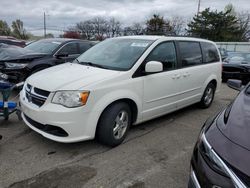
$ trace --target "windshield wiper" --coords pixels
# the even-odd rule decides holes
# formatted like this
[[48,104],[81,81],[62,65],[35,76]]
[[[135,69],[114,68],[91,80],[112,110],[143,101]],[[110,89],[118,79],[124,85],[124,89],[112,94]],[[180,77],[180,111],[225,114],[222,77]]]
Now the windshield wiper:
[[80,62],[80,61],[76,59],[77,60],[79,64],[86,65],[90,66],[95,67],[106,69],[107,69],[107,68],[101,65],[90,62]]

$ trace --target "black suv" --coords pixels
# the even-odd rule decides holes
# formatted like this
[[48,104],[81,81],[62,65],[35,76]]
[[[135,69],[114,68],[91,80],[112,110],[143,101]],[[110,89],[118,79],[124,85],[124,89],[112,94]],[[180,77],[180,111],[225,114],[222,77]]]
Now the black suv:
[[60,64],[67,62],[71,62],[88,49],[92,47],[95,43],[94,42],[74,39],[56,38],[51,39],[44,39],[34,42],[23,48],[10,48],[12,47],[1,48],[0,53],[0,75],[6,79],[6,78],[11,82],[15,83],[23,81],[29,76],[34,73],[47,68]]

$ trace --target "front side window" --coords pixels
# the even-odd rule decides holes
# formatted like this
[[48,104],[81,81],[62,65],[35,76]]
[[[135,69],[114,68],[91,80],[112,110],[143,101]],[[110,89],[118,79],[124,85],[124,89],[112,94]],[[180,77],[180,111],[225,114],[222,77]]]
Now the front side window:
[[179,42],[179,46],[181,58],[182,67],[185,67],[197,65],[202,63],[202,55],[200,46],[199,42],[194,42],[187,41],[183,42]]
[[77,46],[77,43],[69,43],[65,45],[59,52],[59,54],[67,54],[71,55],[75,54],[79,54]]
[[162,63],[163,65],[163,70],[170,70],[175,69],[177,64],[176,53],[175,46],[173,42],[166,42],[158,45],[149,55],[146,59],[146,62],[153,61],[158,61]]
[[137,39],[121,38],[116,38],[112,39],[108,39],[104,41],[99,43],[88,50],[79,57],[77,59],[78,63],[82,64],[86,64],[100,67],[108,69],[117,70],[124,70],[124,71],[128,70],[132,67],[145,51],[154,41],[152,40]]
[[208,43],[202,42],[201,45],[203,53],[203,62],[206,63],[211,63],[220,61],[219,55],[217,49],[212,43]]
[[82,54],[83,53],[91,47],[91,44],[86,42],[84,42],[86,43],[83,42],[79,43],[80,54]]

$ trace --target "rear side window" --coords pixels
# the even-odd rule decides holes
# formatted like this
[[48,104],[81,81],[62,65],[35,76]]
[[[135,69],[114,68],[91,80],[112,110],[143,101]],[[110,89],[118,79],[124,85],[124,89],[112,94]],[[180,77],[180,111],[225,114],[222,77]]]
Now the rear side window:
[[158,45],[149,55],[146,59],[146,62],[153,61],[158,61],[163,63],[163,70],[170,70],[176,68],[177,62],[175,46],[173,42],[166,42]]
[[90,43],[85,42],[87,43],[80,42],[82,43],[79,43],[80,53],[82,54],[83,53],[91,47]]
[[179,46],[181,58],[182,67],[186,67],[191,66],[198,65],[202,63],[202,54],[199,42],[194,42],[187,41],[183,42],[179,42]]
[[203,55],[203,62],[206,63],[211,63],[220,61],[219,55],[216,46],[211,43],[202,42],[201,44]]

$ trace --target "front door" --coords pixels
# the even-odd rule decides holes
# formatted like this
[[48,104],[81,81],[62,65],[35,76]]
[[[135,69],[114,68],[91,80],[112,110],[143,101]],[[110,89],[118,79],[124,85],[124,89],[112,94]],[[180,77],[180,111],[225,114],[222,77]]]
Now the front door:
[[143,120],[147,120],[170,112],[175,110],[177,106],[178,99],[178,95],[180,91],[179,83],[181,77],[180,72],[177,68],[176,48],[174,42],[165,42],[158,45],[149,55],[146,59],[144,63],[151,61],[158,61],[163,63],[163,72],[150,74],[149,75],[145,75],[143,80],[144,84],[143,110]]
[[79,55],[78,44],[76,42],[72,42],[70,43],[69,43],[63,46],[57,53],[58,54],[69,54],[67,55],[69,56],[65,57],[56,58],[56,64],[60,64],[68,62],[71,62],[79,56],[80,54]]

